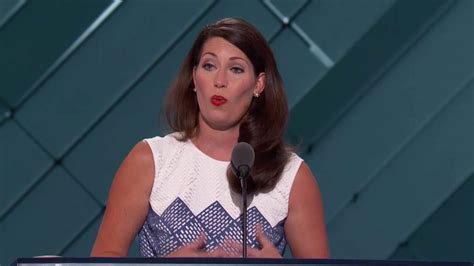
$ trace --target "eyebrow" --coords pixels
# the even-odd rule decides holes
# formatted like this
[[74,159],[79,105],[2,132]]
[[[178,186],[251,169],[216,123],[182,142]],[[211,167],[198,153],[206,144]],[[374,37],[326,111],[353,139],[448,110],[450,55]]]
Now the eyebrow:
[[[234,57],[230,57],[229,60],[238,60],[236,59],[242,60],[246,62],[248,61],[244,59],[244,58],[236,56],[232,56]],[[217,57],[217,55],[215,53],[211,52],[206,52],[202,54],[204,55],[203,56],[207,54],[213,56],[213,57]]]

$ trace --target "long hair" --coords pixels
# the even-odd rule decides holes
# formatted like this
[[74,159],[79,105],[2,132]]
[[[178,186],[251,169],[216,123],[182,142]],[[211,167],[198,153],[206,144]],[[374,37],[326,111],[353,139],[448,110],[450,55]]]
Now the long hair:
[[[251,170],[248,185],[248,193],[256,193],[268,191],[274,188],[290,156],[290,149],[285,145],[283,138],[288,116],[288,108],[286,96],[284,92],[282,80],[278,70],[274,56],[266,40],[254,26],[244,20],[235,18],[227,18],[207,26],[199,33],[184,61],[174,82],[170,88],[165,104],[165,114],[168,124],[173,131],[182,132],[182,137],[178,140],[185,141],[197,135],[199,108],[196,97],[193,91],[194,85],[192,76],[193,68],[199,64],[202,49],[206,41],[213,37],[221,37],[239,48],[250,60],[254,68],[256,76],[263,72],[265,73],[265,88],[259,98],[253,98],[248,111],[243,118],[240,125],[238,142],[248,142],[255,150],[255,163]],[[240,182],[228,166],[227,176],[231,189],[237,193],[241,193]]]

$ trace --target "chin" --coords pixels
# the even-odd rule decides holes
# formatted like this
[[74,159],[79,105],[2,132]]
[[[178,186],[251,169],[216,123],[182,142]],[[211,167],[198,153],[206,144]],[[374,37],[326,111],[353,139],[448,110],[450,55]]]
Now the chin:
[[214,123],[210,125],[211,127],[212,128],[216,130],[223,131],[233,128],[236,125],[232,124],[231,124],[227,122],[225,123]]
[[206,118],[201,112],[201,122],[203,122],[207,124],[211,129],[222,131],[230,129],[238,125],[238,122],[235,121],[235,119],[229,118],[229,114],[226,112],[221,112],[223,113],[218,113],[210,114]]
[[220,119],[216,119],[212,121],[210,121],[209,126],[214,129],[216,130],[220,130],[222,131],[230,129],[238,125],[234,122],[229,120],[228,118],[222,118]]

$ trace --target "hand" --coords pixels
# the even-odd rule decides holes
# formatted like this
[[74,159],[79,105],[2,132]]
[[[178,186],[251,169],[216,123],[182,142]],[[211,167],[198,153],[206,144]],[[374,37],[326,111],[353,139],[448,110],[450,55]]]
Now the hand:
[[[254,258],[283,258],[279,252],[270,240],[266,236],[262,229],[261,225],[257,223],[256,228],[256,239],[262,248],[260,249],[247,246],[247,256]],[[226,240],[222,245],[227,250],[227,253],[234,257],[242,257],[242,244],[236,241],[232,240]]]
[[266,236],[260,224],[256,224],[256,239],[259,243],[261,247],[261,249],[252,248],[248,247],[247,252],[248,257],[259,258],[282,258],[281,254],[279,252],[273,244]]
[[234,257],[235,255],[225,251],[223,248],[219,247],[209,252],[205,250],[205,245],[206,237],[203,232],[198,239],[186,245],[167,255],[166,257]]

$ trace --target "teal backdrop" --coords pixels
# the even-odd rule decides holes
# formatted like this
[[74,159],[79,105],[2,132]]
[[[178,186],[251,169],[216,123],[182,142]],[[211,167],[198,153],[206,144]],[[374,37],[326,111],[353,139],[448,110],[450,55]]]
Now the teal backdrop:
[[[0,0],[0,264],[7,265],[16,258],[39,255],[88,256],[105,209],[108,190],[117,167],[130,149],[143,138],[165,134],[159,116],[164,95],[197,32],[205,25],[225,17],[242,17],[256,25],[270,42],[282,73],[291,110],[287,137],[312,169],[322,190],[331,256],[338,259],[459,260],[474,260],[474,1],[470,0],[205,0]],[[136,242],[130,251],[130,256],[137,256]]]

